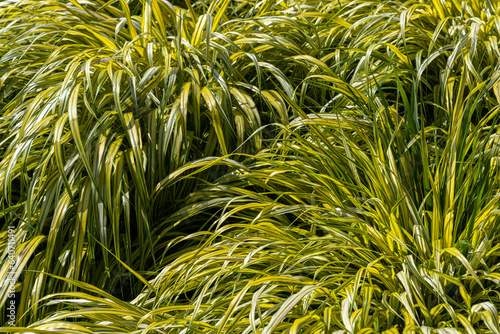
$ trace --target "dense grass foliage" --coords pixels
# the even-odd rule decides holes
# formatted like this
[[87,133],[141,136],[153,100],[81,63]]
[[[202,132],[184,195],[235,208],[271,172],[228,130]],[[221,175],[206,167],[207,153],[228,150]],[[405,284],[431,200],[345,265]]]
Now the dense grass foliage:
[[[16,328],[0,327],[0,332],[131,333],[500,333],[499,169],[500,165],[499,118],[500,90],[500,5],[496,2],[438,0],[426,1],[227,1],[170,2],[165,0],[73,1],[3,1],[0,6],[0,244],[2,250],[0,278],[4,283],[9,274],[7,226],[16,225]],[[0,286],[0,307],[5,310],[8,300],[8,283]]]

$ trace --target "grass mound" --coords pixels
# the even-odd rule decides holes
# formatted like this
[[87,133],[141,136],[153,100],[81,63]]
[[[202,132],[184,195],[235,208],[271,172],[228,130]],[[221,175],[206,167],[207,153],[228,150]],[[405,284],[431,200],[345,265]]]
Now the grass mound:
[[[16,282],[16,327],[0,327],[0,332],[144,333],[500,333],[499,209],[499,72],[500,7],[489,1],[266,1],[186,1],[182,3],[161,0],[73,1],[5,1],[0,4],[0,238],[2,250],[0,277],[4,283],[12,273]],[[11,269],[8,251],[8,226],[15,226],[16,264]],[[12,299],[8,283],[0,286],[0,305],[4,311]]]

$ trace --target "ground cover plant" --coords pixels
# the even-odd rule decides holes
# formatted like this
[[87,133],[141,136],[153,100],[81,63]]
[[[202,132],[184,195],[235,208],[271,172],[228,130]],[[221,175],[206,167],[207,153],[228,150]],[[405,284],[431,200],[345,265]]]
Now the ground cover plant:
[[[51,333],[500,333],[499,156],[499,73],[500,5],[494,1],[285,1],[174,1],[159,0],[79,1],[11,1],[0,2],[0,244],[2,249],[0,279],[6,283],[11,271],[8,250],[9,226],[15,226],[16,327],[0,326],[0,332]],[[0,306],[4,312],[10,302],[8,283],[0,285]],[[2,325],[9,320],[2,311]]]

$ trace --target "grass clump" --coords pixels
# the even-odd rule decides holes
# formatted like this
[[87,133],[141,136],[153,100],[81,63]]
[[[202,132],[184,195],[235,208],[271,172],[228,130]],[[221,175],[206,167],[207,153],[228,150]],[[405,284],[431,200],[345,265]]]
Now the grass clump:
[[[464,1],[354,1],[216,2],[120,1],[111,3],[99,1],[7,1],[0,5],[0,195],[3,245],[7,244],[7,226],[15,223],[18,263],[16,267],[18,328],[1,327],[2,332],[142,333],[499,333],[499,183],[496,176],[499,168],[499,8],[492,2]],[[6,280],[10,260],[4,251],[0,276]],[[7,286],[1,285],[0,305],[8,305]]]

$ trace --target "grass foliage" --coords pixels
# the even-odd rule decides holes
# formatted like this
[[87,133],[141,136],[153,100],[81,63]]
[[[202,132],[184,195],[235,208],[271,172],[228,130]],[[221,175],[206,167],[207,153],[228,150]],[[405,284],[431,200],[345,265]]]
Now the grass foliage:
[[[165,0],[17,1],[0,2],[0,209],[0,281],[5,282],[9,274],[7,225],[16,225],[16,327],[0,327],[0,332],[39,333],[404,333],[500,333],[500,209],[500,127],[499,123],[500,87],[500,6],[496,1],[454,0],[376,1],[372,0],[201,1],[170,2]],[[8,284],[0,285],[0,307],[7,308]]]

